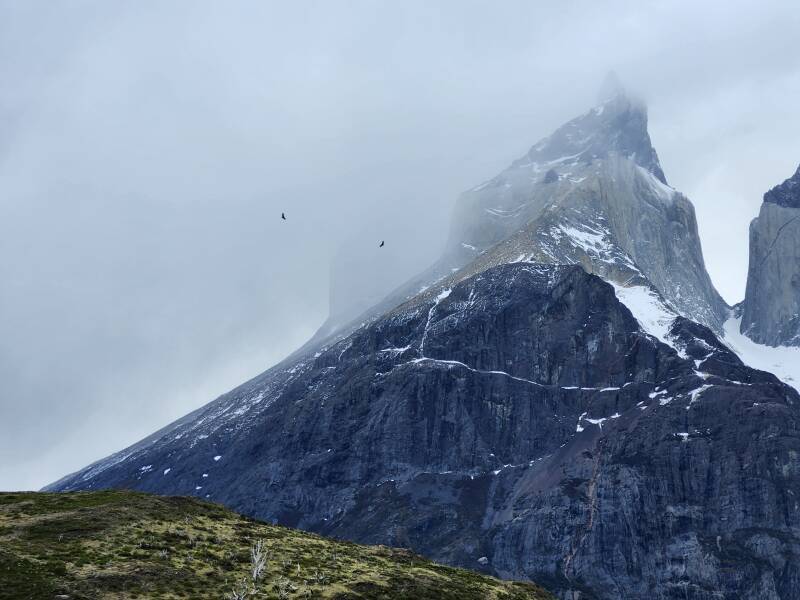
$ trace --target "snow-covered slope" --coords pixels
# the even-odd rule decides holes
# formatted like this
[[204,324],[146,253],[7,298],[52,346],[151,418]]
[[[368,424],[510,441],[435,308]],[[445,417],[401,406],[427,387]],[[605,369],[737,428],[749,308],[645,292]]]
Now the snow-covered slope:
[[668,307],[665,302],[654,289],[643,285],[636,285],[624,286],[617,284],[613,284],[617,298],[630,310],[642,329],[662,342],[674,347],[674,344],[669,334],[675,319],[678,315],[676,311]]
[[724,340],[739,357],[743,362],[751,367],[772,373],[780,379],[800,391],[800,346],[769,346],[757,343],[741,332],[741,324],[742,318],[732,315],[724,324]]

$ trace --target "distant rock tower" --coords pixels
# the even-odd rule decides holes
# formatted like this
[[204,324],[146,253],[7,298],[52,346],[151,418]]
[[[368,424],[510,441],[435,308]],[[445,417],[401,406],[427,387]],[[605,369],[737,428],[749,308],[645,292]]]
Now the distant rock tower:
[[747,285],[742,317],[741,331],[757,342],[773,346],[783,345],[800,346],[800,166],[794,175],[765,194],[759,216],[750,223],[750,254]]

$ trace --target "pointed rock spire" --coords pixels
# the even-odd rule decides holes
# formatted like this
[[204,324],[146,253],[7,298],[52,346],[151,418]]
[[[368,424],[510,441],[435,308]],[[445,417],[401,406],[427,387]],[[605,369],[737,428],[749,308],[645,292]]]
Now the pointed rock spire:
[[570,121],[558,129],[553,134],[534,145],[522,161],[537,163],[568,160],[587,164],[596,159],[602,159],[613,153],[633,159],[638,165],[648,170],[663,183],[667,183],[656,152],[651,142],[647,128],[647,110],[644,102],[631,96],[622,85],[617,75],[612,72],[606,76],[598,94],[599,104],[588,112]]
[[601,95],[606,101],[570,121],[532,147],[528,153],[498,175],[461,195],[454,213],[448,247],[452,256],[461,256],[463,261],[455,263],[456,270],[476,257],[460,250],[464,248],[478,250],[481,265],[526,259],[559,264],[584,264],[588,270],[621,284],[643,275],[680,314],[720,331],[729,309],[715,289],[705,269],[695,215],[690,201],[668,186],[647,131],[646,105],[625,91],[614,74],[606,78]]

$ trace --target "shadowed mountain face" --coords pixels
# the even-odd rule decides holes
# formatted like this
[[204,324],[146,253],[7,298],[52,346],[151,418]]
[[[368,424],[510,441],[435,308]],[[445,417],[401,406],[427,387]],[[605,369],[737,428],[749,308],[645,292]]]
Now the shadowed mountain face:
[[406,546],[438,560],[512,578],[531,578],[569,599],[598,598],[788,598],[800,585],[800,516],[795,495],[800,493],[800,396],[772,375],[746,367],[713,333],[728,313],[705,273],[691,203],[666,185],[648,138],[642,106],[618,94],[546,139],[497,177],[461,196],[446,253],[439,262],[352,323],[332,327],[279,365],[143,441],[50,486],[60,490],[118,487],[206,497],[256,517],[358,541]]
[[750,259],[745,300],[743,304],[741,330],[754,341],[772,346],[800,346],[800,166],[794,175],[766,193],[759,215],[750,225]]
[[407,304],[316,355],[272,371],[234,391],[157,437],[56,484],[53,489],[120,487],[162,493],[202,495],[263,519],[363,542],[407,546],[435,559],[508,577],[533,579],[563,594],[590,589],[593,597],[682,597],[712,598],[711,589],[749,595],[800,585],[800,549],[794,536],[800,521],[792,493],[800,487],[799,396],[772,376],[746,367],[704,327],[680,318],[673,324],[670,347],[645,334],[609,284],[579,268],[519,263],[489,268],[432,297]]

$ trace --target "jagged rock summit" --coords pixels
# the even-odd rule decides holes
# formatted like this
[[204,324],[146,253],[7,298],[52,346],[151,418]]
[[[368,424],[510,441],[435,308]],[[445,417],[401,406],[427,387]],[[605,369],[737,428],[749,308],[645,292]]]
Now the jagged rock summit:
[[745,299],[742,306],[741,331],[756,342],[772,346],[800,346],[800,166],[794,175],[766,193],[758,217],[750,223],[750,258]]
[[258,517],[356,541],[406,546],[438,560],[510,578],[533,579],[569,600],[635,598],[715,600],[721,597],[783,599],[800,589],[800,395],[773,375],[747,367],[715,334],[729,314],[705,273],[692,203],[667,185],[647,133],[644,106],[618,94],[564,126],[499,175],[461,196],[446,249],[439,262],[352,322],[337,324],[280,364],[139,443],[54,483],[49,489],[66,490],[117,487],[205,497]]
[[800,209],[800,165],[793,176],[786,180],[781,184],[768,191],[764,196],[764,202],[778,205],[783,207]]
[[533,146],[519,163],[544,163],[557,160],[561,162],[567,157],[588,163],[615,154],[630,158],[637,164],[655,175],[663,184],[667,183],[656,152],[652,145],[647,129],[647,111],[644,102],[631,96],[620,86],[616,86],[605,93],[602,102],[585,114],[568,122],[548,137]]

